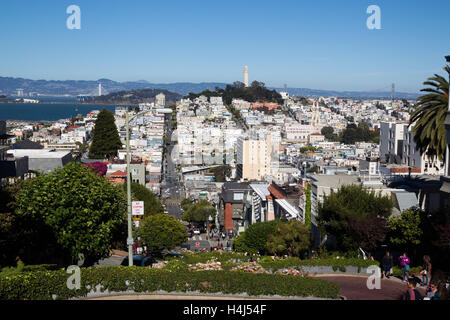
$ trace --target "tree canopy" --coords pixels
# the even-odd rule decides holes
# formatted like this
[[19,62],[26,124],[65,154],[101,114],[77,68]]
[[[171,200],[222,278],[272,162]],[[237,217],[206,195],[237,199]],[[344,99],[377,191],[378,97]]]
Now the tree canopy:
[[172,216],[165,214],[158,214],[145,217],[137,230],[137,235],[140,236],[147,247],[148,251],[159,255],[163,249],[172,249],[177,246],[180,246],[187,241],[187,231],[185,227]]
[[237,81],[231,85],[227,85],[225,89],[223,89],[216,87],[215,91],[206,90],[198,94],[190,93],[187,97],[191,99],[194,99],[202,95],[207,97],[216,96],[221,96],[225,104],[231,104],[233,99],[242,99],[251,102],[263,101],[270,102],[276,102],[280,104],[283,102],[281,95],[275,90],[270,90],[266,88],[264,82],[253,81],[249,87],[245,87],[244,83]]
[[95,122],[95,126],[93,132],[93,139],[92,144],[89,151],[89,158],[94,159],[103,159],[113,157],[117,155],[118,149],[122,148],[122,143],[118,134],[117,128],[115,124],[114,116],[111,112],[104,108],[99,113]]
[[267,245],[268,236],[274,233],[277,225],[284,222],[282,220],[278,219],[272,221],[255,223],[249,226],[249,227],[245,232],[240,234],[233,242],[233,246],[235,246],[236,250],[251,252],[251,253],[268,254],[269,252]]
[[202,200],[198,202],[191,204],[187,206],[185,211],[182,216],[182,221],[201,223],[199,222],[204,222],[208,221],[209,217],[215,218],[216,214],[216,208],[212,206],[207,200]]
[[[422,89],[422,91],[428,93],[419,97],[410,118],[410,126],[413,126],[412,131],[414,135],[414,141],[421,154],[426,154],[431,157],[436,157],[441,160],[444,159],[446,150],[446,132],[444,124],[448,107],[449,95],[449,84],[446,77],[436,74],[422,84],[430,87]],[[444,69],[450,75],[450,66],[445,66]]]
[[[16,199],[17,203],[16,215],[24,221],[22,226],[24,235],[30,242],[26,248],[29,251],[44,252],[48,246],[58,248],[57,254],[65,259],[65,264],[77,262],[80,254],[84,255],[85,265],[94,264],[98,259],[108,256],[114,242],[125,240],[126,224],[126,200],[124,192],[90,169],[77,162],[72,162],[63,167],[24,182],[23,186]],[[38,241],[35,247],[33,240]]]
[[338,249],[344,251],[348,251],[357,250],[359,246],[368,251],[372,250],[385,240],[388,229],[387,220],[391,213],[393,206],[393,202],[391,198],[387,196],[378,195],[373,191],[366,190],[360,185],[345,185],[335,192],[332,191],[330,195],[324,197],[324,202],[319,204],[319,225],[323,233],[335,236]]
[[357,142],[371,142],[375,143],[379,142],[380,131],[377,129],[373,131],[370,130],[368,124],[364,122],[361,122],[357,125],[353,123],[348,124],[346,129],[342,133],[340,137],[340,142],[347,144],[354,144]]
[[420,245],[423,233],[421,226],[423,213],[418,209],[409,209],[403,211],[400,216],[392,217],[389,220],[389,240],[391,244],[396,245],[402,247],[410,247]]
[[268,251],[279,256],[286,255],[292,257],[296,256],[299,257],[309,249],[311,245],[311,230],[298,220],[290,220],[289,222],[276,225],[274,233],[268,235],[267,244]]
[[[164,213],[164,207],[156,196],[148,189],[144,186],[138,183],[131,182],[131,190],[132,196],[135,201],[144,201],[144,216],[152,215],[162,213]],[[127,184],[124,182],[123,187],[124,192],[126,192]]]

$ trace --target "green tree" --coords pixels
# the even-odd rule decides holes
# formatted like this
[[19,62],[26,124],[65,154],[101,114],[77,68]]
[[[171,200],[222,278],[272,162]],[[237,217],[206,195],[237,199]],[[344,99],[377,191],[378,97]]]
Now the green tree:
[[14,265],[16,256],[20,254],[20,247],[21,239],[20,235],[22,230],[17,225],[17,220],[14,213],[17,206],[15,198],[20,191],[23,184],[23,180],[20,181],[8,186],[0,188],[0,266],[5,266]]
[[[132,196],[135,201],[144,201],[144,214],[145,216],[157,214],[164,213],[164,207],[155,195],[150,190],[143,186],[138,183],[132,182],[131,185],[131,190]],[[124,182],[123,187],[124,192],[126,192],[127,184]]]
[[231,169],[230,165],[222,165],[224,166],[219,166],[213,169],[215,180],[217,182],[225,182],[226,180],[226,178],[230,178],[231,174]]
[[370,251],[376,248],[379,244],[385,240],[388,229],[387,220],[391,213],[393,206],[393,202],[391,198],[387,196],[378,195],[373,191],[365,190],[362,185],[347,185],[341,187],[337,192],[332,191],[330,195],[324,197],[323,203],[319,203],[319,225],[322,234],[328,234],[334,236],[336,239],[338,249],[342,251],[349,251],[356,250],[360,247],[366,250]]
[[216,208],[212,206],[209,202],[205,200],[202,200],[198,202],[190,205],[189,206],[185,212],[183,213],[182,218],[183,221],[200,223],[201,222],[207,222],[210,215],[214,219],[216,215]]
[[[440,75],[436,74],[422,84],[430,87],[420,90],[428,93],[418,98],[417,102],[411,115],[409,126],[413,125],[412,131],[414,135],[414,139],[417,148],[421,154],[426,154],[431,157],[436,157],[441,160],[444,159],[446,148],[446,132],[444,123],[448,107],[449,93],[449,84],[446,78]],[[450,67],[446,65],[443,69],[450,75]]]
[[268,236],[274,233],[275,229],[278,224],[283,223],[283,221],[279,219],[274,219],[276,220],[265,222],[260,222],[250,225],[248,229],[246,230],[243,242],[244,246],[248,252],[254,253],[258,253],[262,255],[269,253],[267,245]]
[[16,215],[24,221],[22,225],[24,237],[30,239],[25,249],[28,253],[43,254],[47,246],[54,247],[57,251],[57,255],[62,257],[65,265],[77,262],[80,254],[84,254],[84,265],[91,265],[100,259],[108,256],[113,244],[117,241],[124,241],[126,229],[126,200],[124,192],[118,187],[112,184],[89,168],[84,166],[77,162],[73,162],[51,172],[26,181],[16,199],[17,203]]
[[185,227],[172,216],[165,214],[157,214],[155,215],[148,216],[143,219],[141,224],[137,230],[137,234],[140,236],[150,252],[160,254],[163,249],[171,249],[177,246],[180,246],[187,241],[187,231]]
[[188,198],[184,199],[181,202],[181,206],[184,211],[187,211],[188,209],[192,204],[193,203],[189,200],[191,199],[186,199]]
[[320,133],[322,133],[325,137],[325,138],[329,139],[333,136],[334,132],[334,128],[332,127],[323,127],[321,131],[320,129]]
[[308,182],[307,187],[305,193],[306,198],[305,211],[305,226],[310,227],[311,227],[311,186]]
[[122,148],[122,143],[118,134],[117,128],[115,124],[114,116],[111,112],[106,109],[102,109],[98,115],[93,132],[93,141],[89,151],[89,158],[94,159],[103,159],[113,157],[117,155],[118,149]]
[[299,257],[309,249],[311,245],[311,233],[310,229],[297,220],[291,220],[287,223],[278,224],[275,229],[274,233],[268,235],[267,246],[269,252],[280,256],[285,255],[292,257],[297,256]]
[[400,216],[392,217],[389,220],[389,240],[392,245],[399,247],[407,247],[411,248],[420,245],[423,234],[423,231],[421,225],[424,217],[421,217],[425,214],[419,209],[409,209],[403,211]]
[[245,241],[245,232],[241,232],[232,242],[234,250],[238,251],[239,252],[247,252],[256,253],[258,252],[253,252],[251,251],[255,251],[250,249],[246,246]]

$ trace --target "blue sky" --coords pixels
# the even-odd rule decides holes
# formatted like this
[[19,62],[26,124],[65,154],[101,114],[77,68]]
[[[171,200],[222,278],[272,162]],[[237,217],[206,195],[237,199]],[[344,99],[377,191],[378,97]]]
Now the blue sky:
[[[0,38],[2,42],[0,53],[0,76],[8,76],[51,80],[92,80],[107,78],[118,81],[146,80],[159,83],[182,82],[231,82],[242,79],[242,66],[249,65],[250,80],[264,81],[268,86],[282,86],[337,90],[389,90],[391,83],[395,83],[398,91],[416,92],[422,88],[422,82],[435,73],[443,74],[444,56],[450,54],[450,0],[417,1],[413,0],[366,1],[362,0],[318,0],[314,1],[292,0],[281,1],[247,0],[208,1],[198,0],[157,1],[149,0],[73,0],[35,1],[15,0],[1,2],[0,17]],[[81,30],[69,30],[66,26],[67,14],[66,9],[71,3],[81,7]],[[367,7],[373,4],[381,8],[381,30],[370,30],[366,27]]]

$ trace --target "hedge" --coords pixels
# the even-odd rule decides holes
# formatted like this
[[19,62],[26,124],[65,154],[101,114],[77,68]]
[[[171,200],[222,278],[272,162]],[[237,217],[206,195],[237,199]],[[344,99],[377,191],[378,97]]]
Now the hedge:
[[[423,270],[423,268],[419,266],[417,267],[411,267],[409,272],[409,275],[418,274]],[[395,266],[392,268],[393,274],[394,276],[398,276],[401,277],[402,275],[402,268],[397,266]]]
[[172,272],[159,269],[136,267],[119,267],[101,267],[81,268],[81,288],[77,290],[68,289],[66,283],[70,275],[64,269],[53,271],[36,271],[4,276],[0,276],[0,300],[44,300],[78,298],[84,297],[99,285],[103,286],[100,292],[123,292],[131,290],[137,293],[149,293],[161,290],[168,292],[190,292],[236,294],[246,293],[251,296],[266,295],[294,296],[305,297],[310,296],[335,299],[339,297],[340,289],[338,285],[328,281],[312,278],[301,278],[283,275],[242,273],[241,272],[211,271],[194,272],[184,271]]
[[360,272],[361,268],[366,268],[372,265],[376,265],[379,266],[379,262],[371,260],[365,260],[353,258],[341,259],[327,258],[329,259],[320,259],[302,260],[298,258],[290,258],[273,260],[268,257],[263,257],[259,262],[265,269],[274,271],[285,268],[292,268],[306,266],[328,266],[332,267],[334,271],[340,271],[345,272],[347,266],[353,266],[358,268],[358,272]]
[[[355,258],[342,258],[338,259],[334,258],[327,258],[306,260],[302,260],[296,257],[283,258],[283,259],[278,258],[274,259],[269,256],[260,256],[254,255],[252,259],[256,261],[267,270],[272,270],[272,272],[286,268],[299,268],[303,266],[328,266],[332,267],[334,271],[346,272],[346,266],[352,266],[357,267],[359,273],[362,268],[366,268],[373,265],[379,266],[379,262],[372,260],[366,260]],[[242,253],[214,251],[213,252],[197,253],[183,253],[184,258],[180,260],[187,264],[205,263],[209,261],[219,261],[224,265],[224,269],[228,270],[231,266],[250,261],[250,256]]]

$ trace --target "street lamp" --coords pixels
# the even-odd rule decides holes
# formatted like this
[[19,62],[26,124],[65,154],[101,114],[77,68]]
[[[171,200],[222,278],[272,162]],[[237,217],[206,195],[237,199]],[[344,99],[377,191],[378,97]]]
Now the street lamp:
[[130,154],[129,131],[129,123],[133,120],[140,115],[149,112],[145,111],[140,112],[135,115],[129,120],[128,108],[127,106],[126,117],[126,141],[127,163],[127,201],[128,223],[128,235],[127,242],[128,248],[129,266],[133,266],[133,256],[132,247],[133,243],[132,230],[132,217],[131,196],[131,183],[130,160]]

